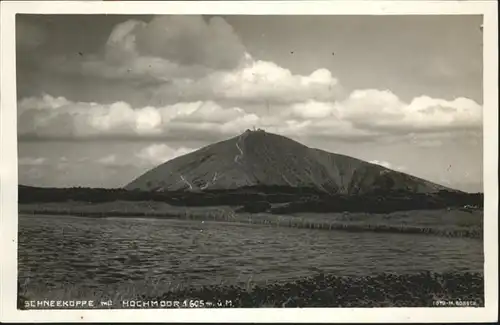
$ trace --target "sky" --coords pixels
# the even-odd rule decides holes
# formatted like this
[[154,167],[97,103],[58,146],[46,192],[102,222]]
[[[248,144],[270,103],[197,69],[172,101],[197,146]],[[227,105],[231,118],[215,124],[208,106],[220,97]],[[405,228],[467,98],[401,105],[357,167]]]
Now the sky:
[[18,144],[19,184],[58,187],[122,187],[154,166],[212,143],[232,137],[254,127],[286,136],[309,146],[362,159],[454,188],[471,192],[482,191],[483,160],[482,121],[482,16],[165,16],[85,15],[16,15]]

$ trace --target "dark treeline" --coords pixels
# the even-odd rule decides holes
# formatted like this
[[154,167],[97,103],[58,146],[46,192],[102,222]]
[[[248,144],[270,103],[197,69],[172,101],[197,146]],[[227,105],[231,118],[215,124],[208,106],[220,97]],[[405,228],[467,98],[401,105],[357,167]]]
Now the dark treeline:
[[[424,194],[404,192],[378,192],[360,195],[331,195],[308,188],[273,187],[252,187],[233,190],[214,190],[202,192],[171,191],[167,192],[130,191],[123,189],[82,188],[39,188],[20,185],[19,190],[19,204],[76,201],[94,203],[110,202],[119,200],[128,201],[152,201],[163,202],[176,206],[216,206],[221,205],[242,206],[242,211],[253,212],[289,213],[298,212],[359,212],[386,213],[397,211],[427,209],[439,209],[455,207],[467,209],[483,208],[483,193],[470,193],[442,191],[434,194]],[[279,206],[271,206],[281,202]]]
[[472,193],[448,192],[442,192],[434,194],[427,194],[413,193],[409,194],[397,193],[389,193],[386,195],[375,194],[354,196],[332,196],[326,199],[311,199],[294,201],[279,207],[273,208],[271,212],[278,213],[309,212],[316,212],[320,213],[329,212],[343,212],[341,211],[356,212],[387,213],[396,211],[413,210],[430,210],[435,209],[458,208],[469,211],[483,207],[483,193]]
[[201,191],[197,192],[177,191],[143,191],[135,190],[96,188],[72,187],[74,188],[48,188],[34,187],[19,185],[19,203],[31,203],[54,202],[77,201],[96,203],[108,202],[120,200],[127,201],[150,201],[165,202],[174,205],[203,206],[226,205],[242,205],[258,201],[265,201],[271,203],[281,203],[292,202],[300,198],[320,199],[330,197],[325,193],[319,192],[312,188],[293,188],[284,186],[264,187],[243,187],[238,189]]

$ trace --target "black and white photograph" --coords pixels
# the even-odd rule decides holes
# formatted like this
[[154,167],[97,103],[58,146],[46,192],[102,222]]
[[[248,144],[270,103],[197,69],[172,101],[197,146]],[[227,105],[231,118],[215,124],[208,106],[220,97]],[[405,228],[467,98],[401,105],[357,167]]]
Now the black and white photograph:
[[[2,120],[9,109],[16,118],[17,150],[17,218],[15,296],[10,296],[21,314],[36,310],[148,310],[264,308],[400,308],[409,307],[485,309],[485,219],[498,217],[485,214],[485,143],[484,14],[420,14],[416,15],[314,14],[173,14],[151,13],[16,13],[15,18],[15,81],[15,93],[1,95],[15,97],[15,107],[2,106]],[[2,121],[2,138],[8,137],[4,126],[11,122]]]

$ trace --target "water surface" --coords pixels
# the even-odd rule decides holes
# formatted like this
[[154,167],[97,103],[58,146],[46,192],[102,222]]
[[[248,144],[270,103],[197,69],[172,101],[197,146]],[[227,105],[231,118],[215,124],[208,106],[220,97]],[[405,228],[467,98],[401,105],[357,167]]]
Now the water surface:
[[319,271],[339,275],[368,275],[382,272],[407,273],[426,271],[464,271],[483,272],[482,241],[472,239],[406,234],[330,231],[231,223],[131,218],[114,218],[104,219],[58,216],[23,216],[19,216],[19,276],[21,281],[27,278],[32,282],[53,286],[70,283],[93,287],[142,280],[179,281],[192,284],[216,284],[222,281],[233,282],[246,282],[250,277],[255,281],[276,280],[300,277]]

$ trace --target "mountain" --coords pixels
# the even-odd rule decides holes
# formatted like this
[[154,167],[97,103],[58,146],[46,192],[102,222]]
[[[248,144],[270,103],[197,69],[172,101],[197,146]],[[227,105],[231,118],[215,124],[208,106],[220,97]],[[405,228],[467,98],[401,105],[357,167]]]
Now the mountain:
[[247,130],[239,136],[207,146],[193,152],[168,161],[152,169],[125,186],[127,190],[151,191],[160,192],[173,191],[206,192],[214,190],[233,190],[252,187],[265,188],[304,188],[313,189],[320,193],[353,195],[392,191],[401,191],[413,193],[435,193],[441,190],[451,191],[446,187],[403,173],[347,156],[312,148],[285,137],[260,130],[256,131]]

